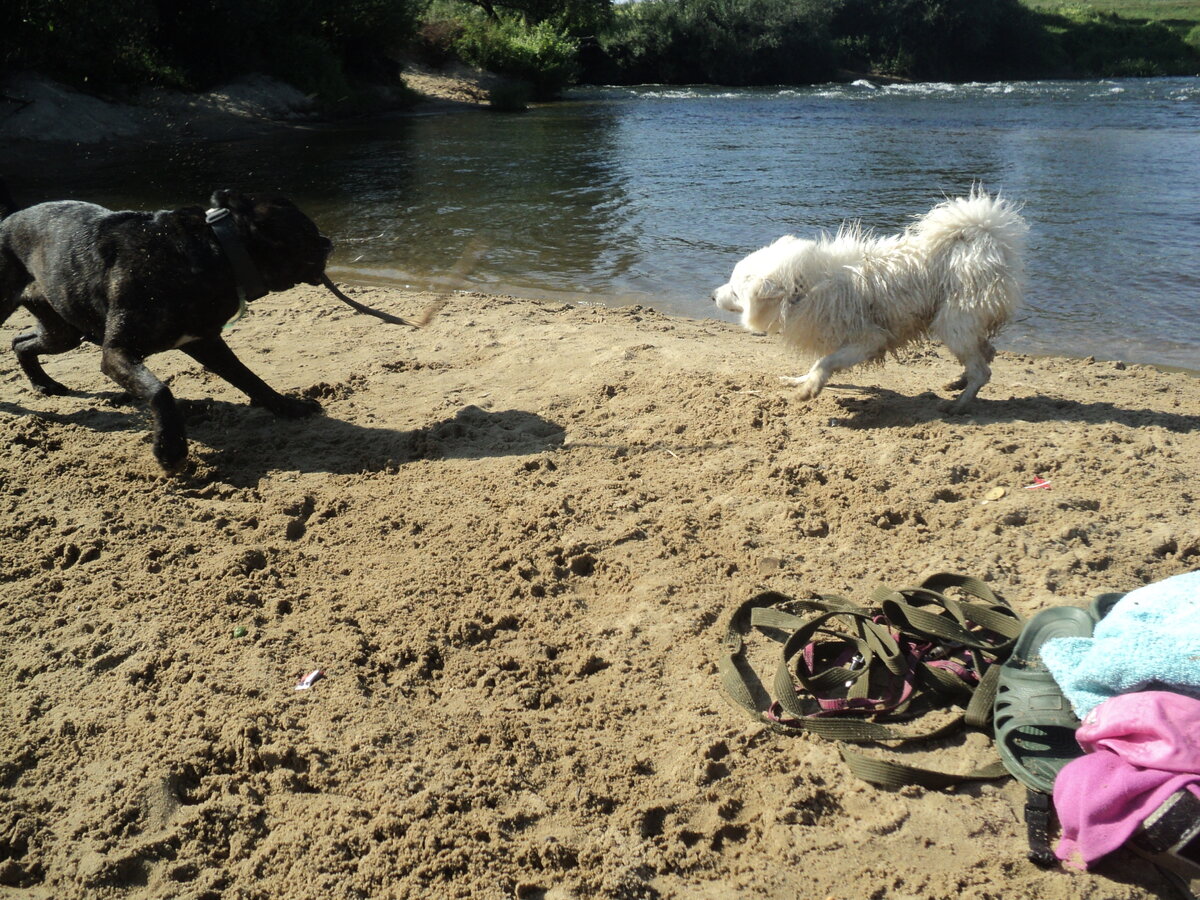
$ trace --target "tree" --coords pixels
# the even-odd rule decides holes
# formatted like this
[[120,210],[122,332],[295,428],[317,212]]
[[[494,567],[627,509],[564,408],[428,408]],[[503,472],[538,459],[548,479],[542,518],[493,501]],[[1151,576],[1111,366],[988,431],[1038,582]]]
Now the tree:
[[502,11],[517,15],[527,26],[549,21],[575,35],[593,34],[610,19],[612,11],[612,0],[465,0],[469,3],[482,9],[491,21],[499,21]]
[[831,29],[843,48],[864,58],[848,61],[851,65],[871,67],[915,77],[950,79],[993,76],[1022,67],[1033,48],[1031,43],[1039,31],[1034,14],[1017,0],[833,0]]

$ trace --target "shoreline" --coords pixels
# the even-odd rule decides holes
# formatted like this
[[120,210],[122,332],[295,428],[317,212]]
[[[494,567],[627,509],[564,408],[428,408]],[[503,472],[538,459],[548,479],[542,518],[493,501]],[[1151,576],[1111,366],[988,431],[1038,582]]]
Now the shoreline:
[[[486,293],[519,297],[523,299],[583,308],[595,307],[613,309],[644,307],[664,316],[686,320],[704,320],[738,327],[734,317],[714,312],[711,316],[699,316],[693,312],[678,310],[668,304],[656,305],[653,293],[634,295],[582,294],[577,291],[558,292],[517,285],[497,284],[488,286]],[[1104,357],[1093,354],[1082,356],[1065,351],[1037,351],[1001,346],[1002,351],[1036,360],[1066,359],[1089,364],[1116,364],[1122,366],[1146,366],[1165,373],[1176,373],[1200,380],[1200,369],[1159,362],[1132,361],[1118,357]],[[336,281],[360,288],[409,293],[417,290],[402,279],[361,274],[345,266],[331,266],[331,275]],[[424,291],[438,290],[454,294],[479,294],[480,288],[439,285],[430,279],[424,286]],[[1002,331],[1000,345],[1004,344]]]
[[[0,81],[0,138],[13,146],[34,151],[44,147],[98,145],[119,141],[225,141],[259,137],[282,130],[309,128],[326,129],[377,118],[490,109],[492,91],[514,86],[512,79],[458,64],[438,69],[407,60],[394,86],[374,86],[374,104],[366,111],[344,116],[321,115],[313,98],[286,83],[263,75],[248,75],[207,91],[190,93],[164,88],[143,88],[127,101],[107,99],[72,88],[34,72],[13,73]],[[868,82],[875,87],[916,84],[909,78],[841,70],[835,84]],[[575,89],[635,88],[655,85],[573,85]],[[682,89],[694,85],[664,86]]]
[[[144,88],[127,102],[105,99],[72,88],[34,72],[23,72],[0,79],[0,139],[27,144],[93,144],[122,140],[234,140],[264,135],[281,128],[310,127],[335,127],[341,122],[364,118],[362,114],[343,119],[319,116],[313,99],[286,83],[261,75],[248,75],[208,91],[188,93],[162,88]],[[493,91],[513,85],[509,78],[456,63],[436,69],[410,60],[403,63],[396,86],[374,88],[376,107],[364,117],[433,113],[488,108]],[[879,84],[907,83],[906,78],[842,71],[840,81],[867,80]],[[417,98],[412,103],[401,100],[403,90]]]
[[[176,479],[155,471],[144,414],[115,400],[93,347],[46,359],[46,370],[81,393],[44,398],[29,390],[10,353],[0,371],[0,556],[9,561],[0,595],[0,641],[9,649],[0,732],[1,822],[20,833],[0,861],[3,883],[34,897],[84,898],[115,890],[134,900],[201,895],[592,898],[1001,896],[1008,900],[1150,900],[1168,889],[1139,859],[1115,855],[1093,873],[1039,870],[1025,859],[1024,790],[1012,779],[947,791],[879,791],[853,779],[830,742],[771,734],[722,698],[716,664],[731,609],[766,588],[799,598],[815,590],[864,599],[875,585],[908,586],[939,570],[979,576],[1024,616],[1196,569],[1200,550],[1191,486],[1200,483],[1200,380],[1143,366],[999,353],[993,378],[968,416],[945,418],[936,407],[957,368],[942,350],[920,346],[884,366],[844,372],[811,404],[777,381],[795,366],[781,346],[720,321],[673,317],[645,308],[584,307],[491,294],[456,293],[426,329],[402,330],[353,313],[320,289],[306,287],[261,299],[225,337],[241,359],[275,388],[321,400],[326,414],[306,421],[278,421],[177,352],[149,361],[184,405],[193,463]],[[988,751],[985,737],[970,733],[906,756],[917,764],[965,772]],[[359,302],[415,317],[435,295],[350,285]],[[0,344],[28,322],[21,312],[4,326]],[[755,642],[756,664],[772,666],[769,643]],[[308,691],[293,689],[302,674],[325,673]]]

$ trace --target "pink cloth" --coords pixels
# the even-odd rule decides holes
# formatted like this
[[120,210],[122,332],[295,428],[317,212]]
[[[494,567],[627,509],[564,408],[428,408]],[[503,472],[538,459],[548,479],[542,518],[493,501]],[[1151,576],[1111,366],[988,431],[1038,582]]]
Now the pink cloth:
[[1116,695],[1091,710],[1075,735],[1086,754],[1065,765],[1055,780],[1053,799],[1063,833],[1055,852],[1059,859],[1083,867],[1122,846],[1146,817],[1175,792],[1187,788],[1200,798],[1200,700],[1170,691],[1143,691]]

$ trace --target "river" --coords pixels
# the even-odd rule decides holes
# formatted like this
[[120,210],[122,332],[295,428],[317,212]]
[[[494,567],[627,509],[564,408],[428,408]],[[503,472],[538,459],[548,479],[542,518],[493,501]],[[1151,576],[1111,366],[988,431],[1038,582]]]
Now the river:
[[[809,236],[852,217],[881,232],[902,227],[945,195],[960,194],[977,182],[1022,203],[1031,228],[1027,306],[998,343],[1021,352],[1086,356],[1200,369],[1200,79],[872,86],[866,83],[773,89],[665,88],[580,88],[558,102],[515,115],[480,112],[416,115],[235,142],[75,151],[68,159],[52,156],[26,179],[6,172],[13,191],[48,197],[74,196],[124,208],[202,204],[215,186],[278,190],[293,196],[338,243],[329,271],[340,280],[428,287],[446,285],[577,302],[640,303],[688,317],[718,315],[707,298],[741,256],[788,232]],[[465,282],[446,280],[465,253],[476,259]]]

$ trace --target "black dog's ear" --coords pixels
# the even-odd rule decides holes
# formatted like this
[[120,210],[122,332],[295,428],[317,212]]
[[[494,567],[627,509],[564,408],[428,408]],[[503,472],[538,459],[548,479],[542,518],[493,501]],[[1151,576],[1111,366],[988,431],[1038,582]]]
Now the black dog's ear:
[[247,199],[240,192],[229,189],[217,189],[210,198],[210,207],[214,209],[226,209],[243,212],[248,210],[250,205]]

